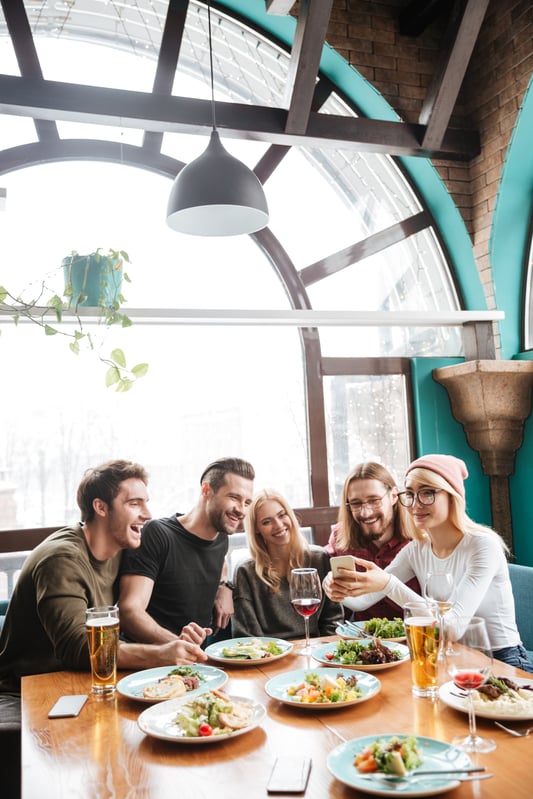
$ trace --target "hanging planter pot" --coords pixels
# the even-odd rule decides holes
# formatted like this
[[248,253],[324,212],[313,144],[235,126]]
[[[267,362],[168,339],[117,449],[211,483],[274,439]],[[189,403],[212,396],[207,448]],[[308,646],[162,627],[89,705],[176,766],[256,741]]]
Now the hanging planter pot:
[[107,255],[101,255],[99,249],[88,255],[79,255],[75,252],[62,260],[65,284],[65,295],[69,297],[72,305],[93,307],[110,308],[117,307],[121,300],[121,290],[123,275],[123,260],[119,252],[110,250]]

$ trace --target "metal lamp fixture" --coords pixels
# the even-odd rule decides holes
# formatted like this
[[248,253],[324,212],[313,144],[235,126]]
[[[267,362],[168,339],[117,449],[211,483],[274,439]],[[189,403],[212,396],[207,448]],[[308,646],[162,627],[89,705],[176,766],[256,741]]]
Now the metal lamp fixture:
[[254,172],[227,152],[220,140],[216,127],[211,30],[211,4],[210,0],[207,7],[208,13],[212,121],[213,128],[208,146],[203,154],[183,168],[174,181],[167,208],[167,224],[176,231],[194,235],[209,236],[226,236],[252,233],[265,227],[269,220],[268,208],[262,185]]

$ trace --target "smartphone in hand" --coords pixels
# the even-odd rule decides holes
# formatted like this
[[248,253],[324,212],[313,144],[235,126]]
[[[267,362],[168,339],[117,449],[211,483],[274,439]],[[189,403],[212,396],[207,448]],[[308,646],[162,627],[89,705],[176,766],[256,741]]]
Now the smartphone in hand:
[[353,556],[347,555],[341,556],[335,556],[330,558],[330,564],[333,578],[342,577],[343,575],[339,573],[339,567],[345,569],[349,569],[355,572],[355,562]]

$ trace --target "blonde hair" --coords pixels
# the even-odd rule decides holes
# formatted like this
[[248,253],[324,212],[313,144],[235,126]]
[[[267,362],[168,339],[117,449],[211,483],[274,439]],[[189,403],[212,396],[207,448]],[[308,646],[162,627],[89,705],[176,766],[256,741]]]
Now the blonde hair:
[[[336,541],[336,548],[340,551],[359,548],[366,545],[365,538],[361,536],[361,525],[354,517],[347,503],[348,490],[353,482],[361,480],[376,480],[382,483],[385,489],[389,492],[396,487],[396,482],[389,471],[382,464],[375,462],[363,462],[355,466],[348,475],[345,480],[342,491],[338,516],[339,529]],[[394,537],[409,540],[409,536],[404,523],[404,518],[398,507],[399,503],[395,503],[393,510]]]
[[281,580],[285,575],[279,573],[273,565],[264,540],[257,529],[258,513],[267,501],[275,501],[279,503],[289,518],[290,524],[289,562],[288,570],[306,565],[308,559],[309,547],[306,540],[300,530],[298,521],[294,512],[284,497],[277,491],[270,489],[265,489],[255,496],[248,510],[245,520],[245,527],[249,549],[255,564],[255,570],[258,577],[263,582],[275,593],[279,590]]
[[[449,520],[455,529],[464,535],[469,535],[475,533],[485,533],[497,538],[506,554],[509,550],[501,536],[490,527],[477,523],[469,517],[466,511],[466,501],[443,477],[429,469],[421,468],[415,468],[407,474],[416,484],[446,491],[450,497],[449,512]],[[404,508],[405,522],[408,531],[412,538],[419,541],[427,541],[428,536],[416,526],[410,514]]]

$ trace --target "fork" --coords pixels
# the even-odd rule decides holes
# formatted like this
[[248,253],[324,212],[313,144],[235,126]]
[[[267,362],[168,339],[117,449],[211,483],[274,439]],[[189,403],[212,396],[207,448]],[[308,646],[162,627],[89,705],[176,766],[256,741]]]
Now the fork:
[[494,724],[507,732],[512,735],[518,737],[525,737],[529,735],[533,731],[533,727],[530,727],[524,730],[520,731],[507,727],[499,722],[495,720]]
[[357,634],[358,637],[365,637],[373,639],[376,637],[374,636],[363,629],[363,625],[360,626],[351,621],[347,620],[343,624],[348,630],[352,631]]

